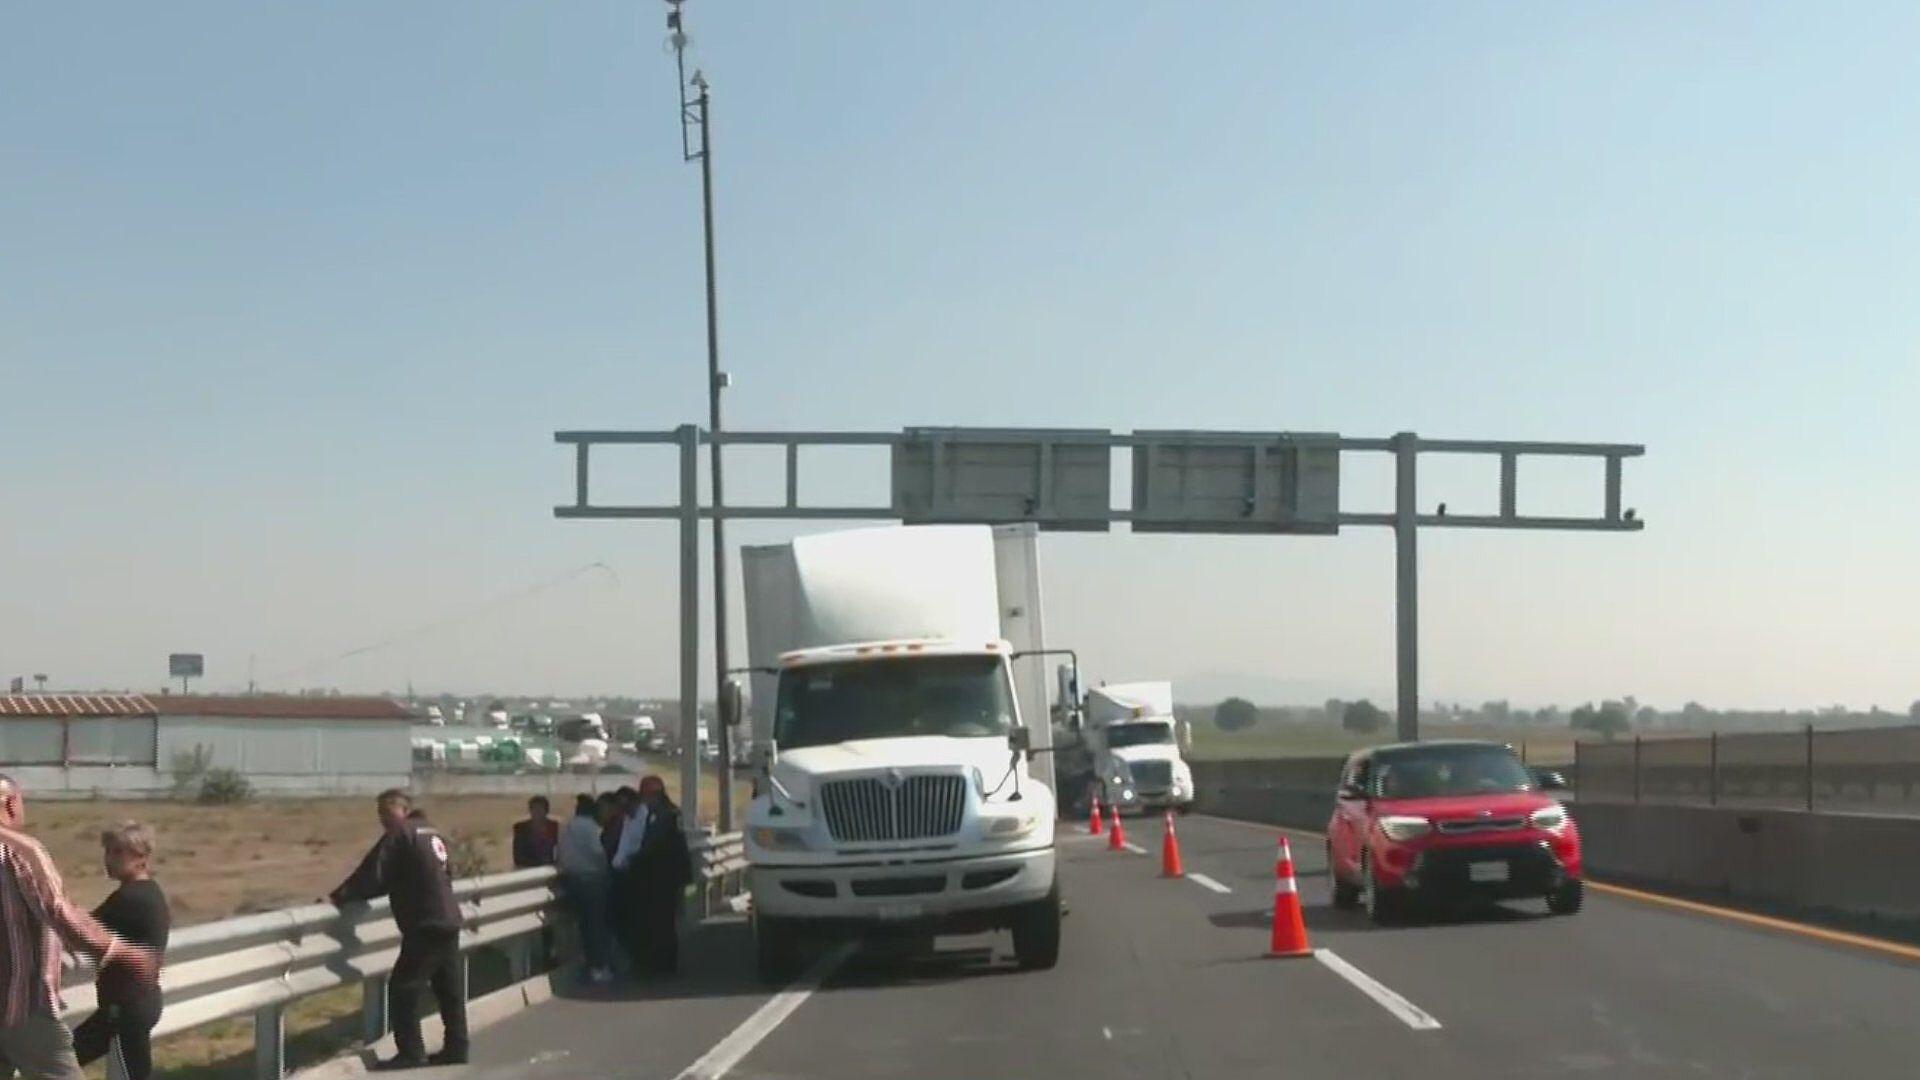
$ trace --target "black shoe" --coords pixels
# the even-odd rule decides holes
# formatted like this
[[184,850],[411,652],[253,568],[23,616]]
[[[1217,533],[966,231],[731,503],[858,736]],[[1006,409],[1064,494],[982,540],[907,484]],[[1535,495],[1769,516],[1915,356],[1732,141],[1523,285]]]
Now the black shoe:
[[468,1051],[464,1048],[455,1049],[451,1048],[445,1048],[429,1055],[427,1061],[434,1066],[457,1065],[464,1065],[468,1063],[469,1057]]
[[390,1058],[382,1060],[376,1060],[369,1071],[395,1071],[427,1067],[428,1059],[416,1055],[402,1054],[397,1054]]

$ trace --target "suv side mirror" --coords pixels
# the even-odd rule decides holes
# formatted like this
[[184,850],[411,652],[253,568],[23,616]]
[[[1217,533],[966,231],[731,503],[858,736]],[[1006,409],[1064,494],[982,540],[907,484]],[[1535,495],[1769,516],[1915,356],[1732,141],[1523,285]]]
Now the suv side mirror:
[[1535,770],[1536,779],[1539,787],[1543,790],[1565,790],[1569,786],[1564,775],[1557,771],[1546,769]]
[[718,707],[721,721],[726,727],[733,728],[738,727],[744,716],[744,693],[740,681],[736,679],[728,679],[720,687],[718,698]]
[[1365,790],[1359,785],[1351,782],[1341,784],[1338,790],[1338,797],[1345,799],[1366,799]]

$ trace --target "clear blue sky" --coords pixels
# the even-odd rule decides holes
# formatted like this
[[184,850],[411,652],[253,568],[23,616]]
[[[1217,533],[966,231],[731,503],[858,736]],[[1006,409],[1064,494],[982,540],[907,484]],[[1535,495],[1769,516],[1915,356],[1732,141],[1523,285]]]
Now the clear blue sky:
[[[714,81],[723,335],[736,426],[887,428],[931,423],[1335,430],[1345,433],[1645,441],[1627,492],[1652,527],[1636,536],[1429,534],[1423,546],[1426,697],[1568,702],[1629,692],[1656,703],[1899,706],[1920,695],[1920,481],[1920,139],[1920,12],[1908,4],[1754,5],[808,4],[690,0],[696,59]],[[682,163],[661,3],[15,4],[0,48],[0,674],[46,671],[64,686],[158,686],[168,650],[205,650],[212,687],[264,684],[670,693],[674,674],[671,527],[552,520],[572,488],[556,427],[666,427],[704,415],[696,168]],[[1223,676],[1268,698],[1391,692],[1391,548],[1386,535],[1357,530],[1337,539],[1049,537],[1045,553],[1055,636],[1083,647],[1096,678]],[[1599,475],[1555,469],[1527,505],[1592,509]],[[1433,469],[1422,501],[1491,502],[1492,474]],[[602,496],[664,492],[669,463],[637,455]],[[884,473],[852,461],[823,473],[819,493],[872,493]],[[500,605],[492,601],[599,560],[612,567]],[[1356,469],[1347,479],[1356,506],[1383,494],[1385,471]],[[741,462],[741,493],[771,492],[775,473]],[[404,640],[348,661],[330,657],[398,635]]]

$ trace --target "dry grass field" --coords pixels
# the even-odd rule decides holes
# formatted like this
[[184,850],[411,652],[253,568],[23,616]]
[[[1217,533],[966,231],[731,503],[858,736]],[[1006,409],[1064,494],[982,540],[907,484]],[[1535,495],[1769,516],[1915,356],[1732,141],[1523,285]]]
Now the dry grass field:
[[[344,880],[379,833],[372,798],[260,799],[229,807],[170,801],[34,801],[29,791],[27,830],[49,846],[76,901],[91,908],[111,890],[100,864],[99,830],[111,823],[133,818],[153,826],[157,839],[157,879],[169,896],[176,928],[238,915],[314,902]],[[182,1033],[156,1045],[156,1075],[183,1080],[237,1080],[251,1075],[252,1020],[241,1018]],[[525,795],[437,795],[420,802],[434,823],[457,840],[469,840],[492,872],[511,869],[511,825],[525,816]],[[304,1065],[333,1056],[357,1042],[361,988],[350,986],[302,1000],[288,1009],[289,1061]],[[476,956],[474,970],[476,993],[499,983],[498,957]],[[717,805],[711,776],[703,786],[703,816],[710,819]],[[554,798],[556,812],[571,814],[571,799]],[[97,1065],[89,1075],[105,1075]]]

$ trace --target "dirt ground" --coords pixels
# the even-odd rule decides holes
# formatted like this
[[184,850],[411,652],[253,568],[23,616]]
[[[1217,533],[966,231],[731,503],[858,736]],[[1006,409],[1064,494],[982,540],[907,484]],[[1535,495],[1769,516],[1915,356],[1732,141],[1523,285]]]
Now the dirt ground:
[[[176,927],[311,902],[327,893],[348,875],[379,833],[371,798],[344,799],[260,800],[237,806],[210,806],[162,801],[29,802],[27,829],[50,848],[76,900],[90,907],[111,891],[100,865],[99,831],[111,823],[133,818],[149,824],[156,832],[157,862],[155,877],[169,896]],[[525,816],[525,800],[517,796],[442,796],[424,805],[433,821],[455,838],[470,837],[486,857],[489,870],[510,869],[511,824]]]

